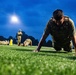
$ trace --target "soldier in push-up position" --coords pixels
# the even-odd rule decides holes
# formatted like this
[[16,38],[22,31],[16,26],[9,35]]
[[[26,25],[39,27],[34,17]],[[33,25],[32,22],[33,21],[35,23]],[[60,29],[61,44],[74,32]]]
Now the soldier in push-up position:
[[45,30],[39,43],[38,42],[38,46],[36,50],[33,51],[35,52],[39,52],[42,45],[44,41],[50,33],[51,37],[52,35],[52,40],[54,49],[57,51],[59,51],[63,48],[64,51],[71,52],[72,51],[72,47],[71,42],[72,40],[75,50],[76,53],[76,43],[75,28],[74,23],[72,19],[67,16],[64,16],[63,11],[60,9],[58,9],[53,12],[53,17],[51,18],[46,26]]

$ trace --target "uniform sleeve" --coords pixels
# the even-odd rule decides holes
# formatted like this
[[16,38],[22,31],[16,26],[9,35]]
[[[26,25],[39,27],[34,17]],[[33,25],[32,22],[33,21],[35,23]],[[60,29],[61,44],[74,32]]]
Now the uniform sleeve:
[[50,25],[51,27],[51,21],[49,21],[46,26],[44,30],[44,32],[46,35],[50,35],[49,34],[51,30]]
[[72,19],[69,19],[70,29],[69,27],[70,31],[69,29],[69,34],[70,36],[74,36],[75,34],[75,27],[74,23]]

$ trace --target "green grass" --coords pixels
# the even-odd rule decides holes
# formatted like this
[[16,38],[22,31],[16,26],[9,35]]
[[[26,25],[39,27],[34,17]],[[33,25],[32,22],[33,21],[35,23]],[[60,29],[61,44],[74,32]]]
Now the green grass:
[[7,45],[0,45],[0,75],[76,75],[76,58],[74,55],[73,57],[74,51],[74,49],[72,53],[71,52],[69,53],[63,52],[65,51],[57,52],[52,48],[50,47],[42,47],[40,52],[36,53],[35,53],[32,51],[36,49],[36,46],[29,47],[28,45],[28,47],[24,47],[15,45],[11,46]]

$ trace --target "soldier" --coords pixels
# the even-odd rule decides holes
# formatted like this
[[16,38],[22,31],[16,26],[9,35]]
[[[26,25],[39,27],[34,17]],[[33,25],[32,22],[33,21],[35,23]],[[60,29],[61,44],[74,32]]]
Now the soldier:
[[21,43],[22,32],[20,28],[17,34],[17,43],[19,47]]
[[6,41],[0,41],[0,45],[9,45],[9,41],[5,40]]
[[23,44],[23,46],[28,46],[28,45],[32,46],[32,40],[30,39],[26,39]]
[[46,27],[41,39],[36,50],[33,51],[35,52],[39,52],[42,45],[44,41],[47,37],[50,33],[51,34],[53,42],[53,46],[57,52],[58,51],[59,51],[63,48],[65,51],[70,52],[71,52],[72,48],[71,43],[72,40],[75,50],[76,53],[76,44],[75,29],[73,20],[66,16],[64,16],[63,11],[60,9],[58,9],[53,12],[53,16],[49,21]]

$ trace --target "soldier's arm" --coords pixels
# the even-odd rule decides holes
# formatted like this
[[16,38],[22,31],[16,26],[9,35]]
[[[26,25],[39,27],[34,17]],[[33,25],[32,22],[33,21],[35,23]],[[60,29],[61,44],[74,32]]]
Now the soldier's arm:
[[70,19],[72,31],[71,30],[72,34],[71,37],[72,35],[72,41],[74,46],[75,52],[75,56],[76,54],[76,37],[75,26],[73,20]]
[[75,56],[76,54],[76,35],[74,35],[72,39],[75,51]]
[[33,51],[35,52],[39,52],[44,41],[47,37],[47,36],[49,36],[44,33],[41,38],[38,44],[38,46],[36,50]]
[[43,43],[49,34],[50,32],[50,24],[51,26],[50,22],[50,20],[46,26],[45,30],[38,44],[38,46],[36,50],[33,51],[35,52],[39,52]]

